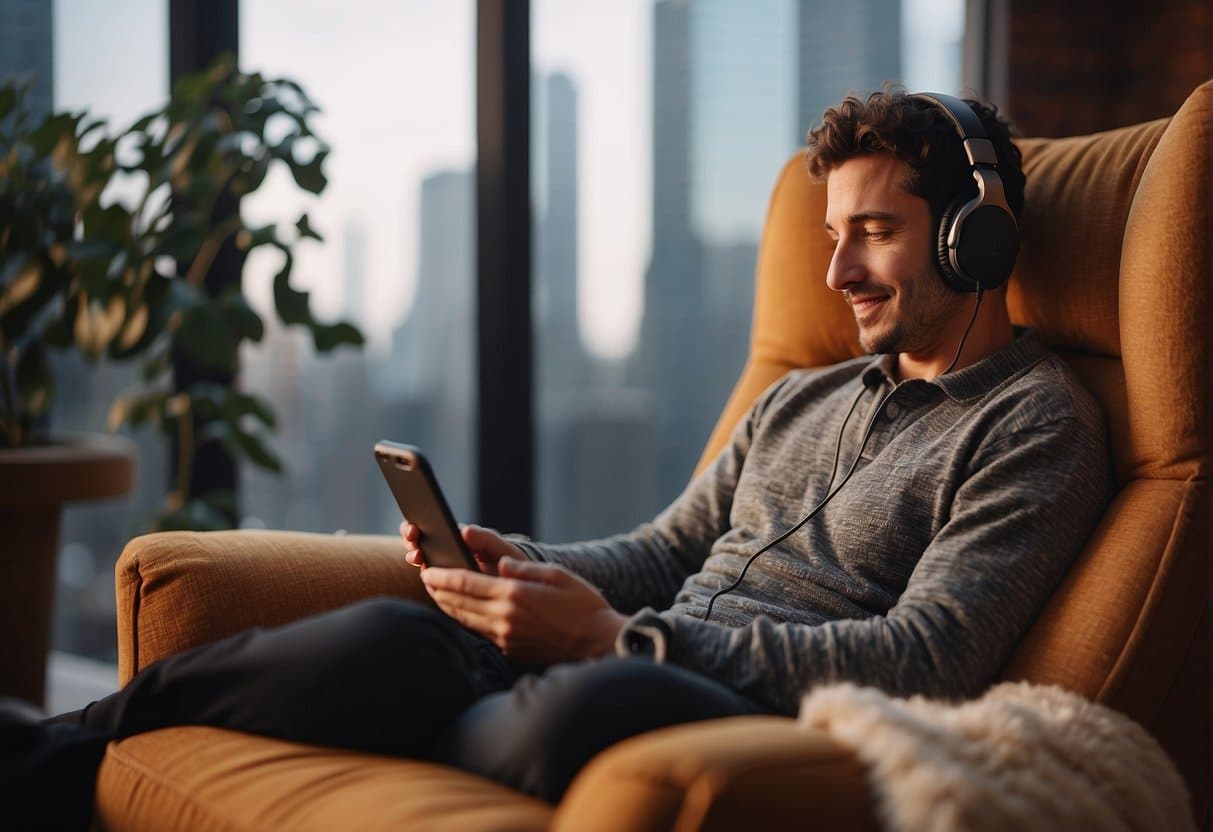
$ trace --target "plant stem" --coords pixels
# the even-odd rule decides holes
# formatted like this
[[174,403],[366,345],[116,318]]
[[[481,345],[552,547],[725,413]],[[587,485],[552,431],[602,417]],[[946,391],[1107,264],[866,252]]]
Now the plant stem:
[[184,508],[186,502],[188,498],[194,458],[194,445],[193,424],[194,412],[192,406],[192,399],[179,418],[178,446],[177,451],[178,458],[176,490],[180,497],[180,508]]
[[0,336],[0,356],[3,356],[2,372],[1,370],[4,413],[4,419],[10,427],[10,438],[12,447],[20,447],[23,443],[23,439],[19,415],[17,409],[17,398],[10,369],[10,363],[8,359],[9,349],[6,341]]
[[218,227],[215,234],[203,242],[193,260],[185,279],[190,285],[197,286],[201,285],[215,258],[223,241],[232,233],[241,227],[241,219],[236,215]]

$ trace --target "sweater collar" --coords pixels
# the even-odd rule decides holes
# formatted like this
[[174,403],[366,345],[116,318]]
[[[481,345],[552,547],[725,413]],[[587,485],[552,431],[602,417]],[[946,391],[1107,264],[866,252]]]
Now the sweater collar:
[[[939,388],[952,399],[961,402],[967,402],[980,398],[1013,376],[1047,356],[1048,352],[1036,329],[1021,329],[1011,343],[994,353],[960,370],[948,373],[926,382]],[[862,374],[864,384],[869,387],[875,387],[885,383],[893,384],[896,354],[881,354],[871,360]]]

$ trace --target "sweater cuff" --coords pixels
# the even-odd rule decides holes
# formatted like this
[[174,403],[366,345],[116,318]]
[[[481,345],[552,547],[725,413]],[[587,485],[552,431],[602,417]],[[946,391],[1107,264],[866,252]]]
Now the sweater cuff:
[[645,608],[633,616],[624,626],[616,638],[615,652],[618,657],[647,658],[659,664],[666,662],[672,632],[670,626],[652,608]]
[[547,558],[543,555],[541,549],[529,537],[519,534],[506,534],[501,537],[517,546],[524,554],[528,560],[538,562],[546,562]]

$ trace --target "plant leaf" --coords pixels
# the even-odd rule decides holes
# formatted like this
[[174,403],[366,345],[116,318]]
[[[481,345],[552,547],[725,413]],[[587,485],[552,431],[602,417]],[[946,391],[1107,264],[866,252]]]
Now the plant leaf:
[[277,243],[276,224],[271,223],[255,229],[244,228],[236,234],[236,246],[244,251],[249,251],[260,246],[273,244]]
[[290,286],[289,280],[291,268],[293,264],[293,256],[288,252],[284,252],[287,258],[282,270],[275,276],[273,286],[275,305],[279,317],[284,324],[309,324],[312,320],[309,307],[309,292],[296,290]]
[[322,165],[329,152],[327,148],[317,152],[311,161],[305,164],[290,164],[291,173],[297,185],[309,193],[318,194],[322,192],[327,185],[327,180],[322,170]]
[[251,306],[245,296],[238,291],[226,292],[220,302],[220,307],[231,329],[238,339],[246,338],[254,342],[260,342],[264,336],[264,325],[261,317]]
[[118,396],[111,405],[108,416],[108,430],[115,431],[126,423],[136,427],[148,421],[159,421],[162,416],[166,401],[173,393],[168,390],[154,390],[152,391],[139,391]]
[[225,317],[216,302],[206,299],[201,300],[185,311],[180,328],[176,332],[176,339],[187,355],[200,369],[233,373],[237,370],[237,357],[236,340]]
[[301,239],[306,238],[315,240],[319,242],[323,242],[323,237],[311,227],[308,213],[304,213],[300,217],[295,226]]
[[358,329],[349,323],[342,322],[331,325],[315,324],[312,329],[314,345],[318,352],[324,353],[330,351],[343,344],[361,347],[364,343],[364,337]]
[[232,423],[238,425],[245,416],[251,416],[255,418],[267,427],[272,428],[276,427],[276,417],[268,404],[258,397],[238,392],[231,392],[224,405],[225,417]]
[[236,437],[241,449],[249,460],[260,467],[278,473],[282,473],[282,464],[279,458],[260,437],[253,434],[237,430]]

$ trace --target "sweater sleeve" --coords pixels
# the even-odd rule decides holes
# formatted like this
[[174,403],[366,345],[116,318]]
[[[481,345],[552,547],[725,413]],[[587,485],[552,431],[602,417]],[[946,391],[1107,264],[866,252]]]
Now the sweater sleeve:
[[737,629],[670,612],[641,611],[625,627],[616,646],[619,653],[641,653],[698,671],[780,713],[795,714],[803,691],[817,684],[843,681],[874,686],[894,694],[952,698],[978,695],[993,679],[1090,534],[1106,502],[1111,482],[1104,438],[1076,419],[1065,419],[1006,436],[977,455],[974,473],[957,489],[949,518],[923,553],[897,603],[884,615],[831,621],[817,625],[778,623],[763,615]]
[[566,544],[542,544],[530,541],[514,540],[531,559],[558,563],[597,586],[615,609],[628,614],[645,607],[669,607],[686,577],[700,569],[715,541],[729,529],[733,495],[756,428],[767,406],[786,382],[786,376],[766,390],[737,425],[728,443],[714,461],[656,519],[629,532],[598,540]]

